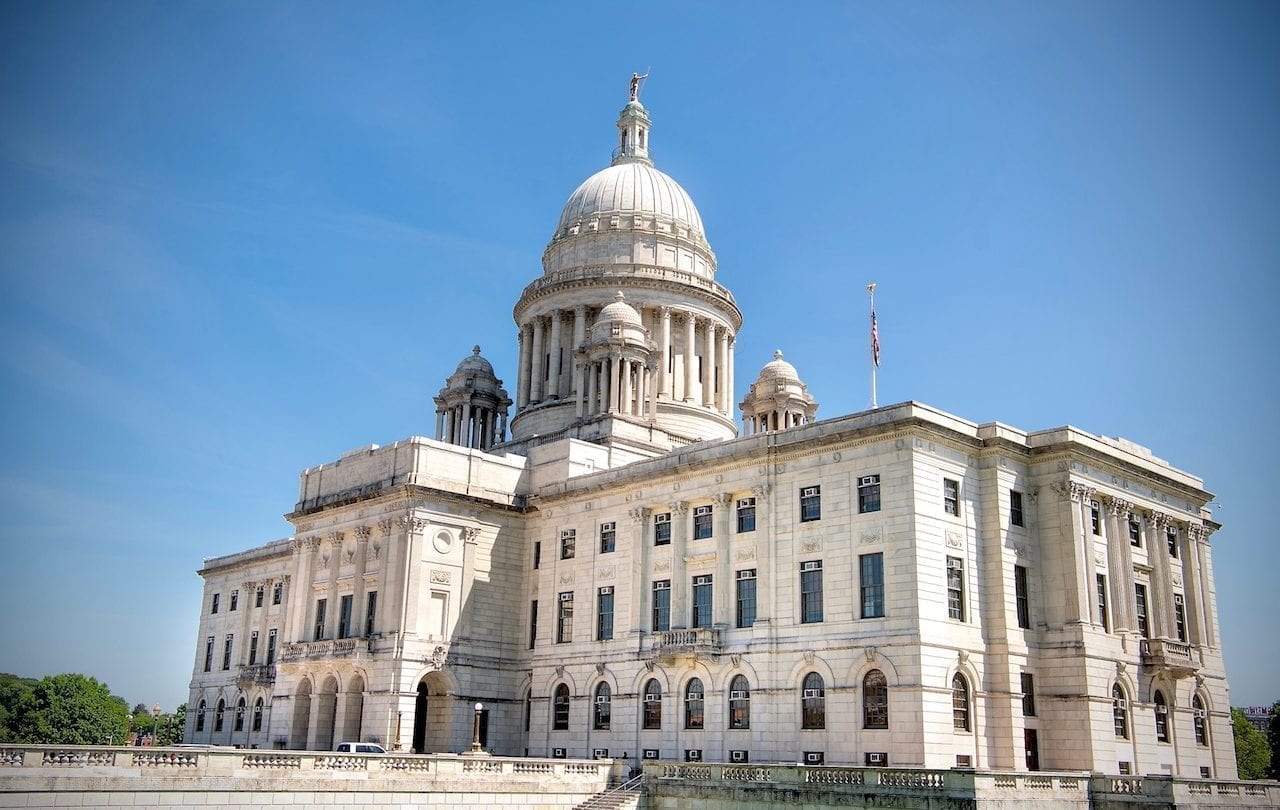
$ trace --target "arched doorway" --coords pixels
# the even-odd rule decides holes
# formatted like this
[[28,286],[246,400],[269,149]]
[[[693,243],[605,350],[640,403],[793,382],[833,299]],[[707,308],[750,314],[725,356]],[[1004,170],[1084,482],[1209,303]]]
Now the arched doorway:
[[[456,700],[448,696],[450,686],[446,678],[437,671],[425,676],[417,685],[414,716],[413,753],[429,753],[459,751],[464,747],[463,741],[454,741],[450,710]],[[469,744],[471,735],[470,718],[469,712],[465,743]]]
[[364,680],[360,675],[354,675],[349,682],[344,697],[344,726],[341,733],[341,739],[348,741],[361,741]]
[[299,682],[295,692],[289,745],[289,749],[300,750],[306,749],[308,739],[311,708],[311,681],[304,676]]
[[336,677],[329,675],[323,682],[315,697],[317,703],[316,710],[316,727],[315,750],[324,751],[332,750],[335,743],[334,736],[336,717],[336,706],[338,686]]

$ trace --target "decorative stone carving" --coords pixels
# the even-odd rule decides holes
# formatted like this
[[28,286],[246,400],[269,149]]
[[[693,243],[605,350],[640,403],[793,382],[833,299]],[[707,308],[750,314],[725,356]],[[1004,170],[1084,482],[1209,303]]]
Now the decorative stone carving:
[[759,501],[764,501],[768,499],[771,489],[771,484],[761,484],[752,487],[753,496]]
[[555,670],[557,677],[563,679],[565,674],[565,668],[563,664],[555,666]]
[[740,549],[735,554],[735,561],[746,561],[756,559],[756,549],[754,545]]
[[731,493],[726,492],[713,495],[712,500],[716,508],[721,509],[727,508],[731,503],[733,499]]
[[573,572],[568,572],[560,574],[558,581],[560,585],[573,585],[575,580]]
[[368,526],[360,526],[353,529],[352,532],[358,542],[366,540],[372,535],[372,527]]
[[375,540],[374,542],[370,543],[366,546],[366,560],[376,560],[380,559],[381,545],[380,541]]
[[428,521],[422,518],[406,515],[399,518],[399,522],[402,528],[412,533],[418,534],[424,532],[428,525]]
[[868,663],[872,663],[874,662],[878,652],[876,647],[868,645],[869,646],[864,647],[864,655]]
[[603,675],[606,669],[604,662],[597,662],[595,665],[595,669],[598,675]]
[[343,558],[346,564],[352,564],[356,555],[357,549],[355,545],[343,548]]
[[433,651],[430,660],[431,665],[437,670],[442,669],[447,661],[447,654],[443,646],[436,646]]
[[872,531],[864,531],[860,537],[860,544],[867,545],[880,543],[882,539],[882,533],[878,530]]
[[1133,510],[1133,504],[1120,498],[1114,497],[1109,497],[1105,499],[1110,512],[1113,516],[1124,517]]
[[816,655],[814,650],[810,649],[805,649],[802,654],[804,659],[807,664],[812,665],[814,661]]
[[671,564],[670,560],[661,560],[654,563],[653,569],[655,573],[667,573],[671,571]]
[[969,657],[969,651],[962,649],[958,651],[958,661],[960,665],[964,665],[968,663]]
[[668,504],[669,509],[674,516],[684,516],[688,511],[689,505],[687,501],[673,501]]
[[1095,552],[1094,557],[1094,561],[1097,566],[1102,567],[1106,567],[1106,558],[1104,553],[1100,552]]
[[448,570],[438,569],[432,569],[430,573],[430,582],[433,584],[450,584],[452,579],[452,572]]
[[601,566],[597,571],[597,578],[603,580],[612,580],[615,576],[616,567],[613,565],[608,565],[606,566]]
[[1060,497],[1065,498],[1074,503],[1081,503],[1085,500],[1090,498],[1095,494],[1095,489],[1071,480],[1062,480],[1051,484],[1051,487],[1058,493]]
[[390,536],[393,526],[392,520],[388,519],[383,519],[378,522],[378,526],[384,538]]
[[327,534],[326,538],[331,546],[338,547],[343,543],[345,536],[344,532],[336,531]]
[[1019,559],[1025,559],[1028,553],[1024,544],[1016,543],[1011,546],[1011,549],[1015,557]]
[[642,524],[647,521],[651,513],[650,509],[642,507],[636,507],[629,510],[628,513],[631,519],[636,523]]
[[742,656],[740,653],[731,653],[730,656],[730,660],[732,667],[736,668],[741,666]]
[[1123,676],[1127,669],[1127,663],[1124,661],[1117,661],[1116,665],[1117,675],[1119,676]]
[[964,538],[961,532],[951,530],[947,530],[945,536],[946,545],[951,548],[960,549],[964,547]]
[[465,543],[473,544],[477,542],[479,537],[480,532],[479,528],[473,527],[465,527],[461,530],[463,539]]
[[1183,579],[1181,575],[1175,571],[1171,573],[1171,581],[1174,586],[1182,586],[1183,582]]
[[806,540],[802,544],[802,551],[806,553],[822,551],[823,545],[821,537],[817,537]]

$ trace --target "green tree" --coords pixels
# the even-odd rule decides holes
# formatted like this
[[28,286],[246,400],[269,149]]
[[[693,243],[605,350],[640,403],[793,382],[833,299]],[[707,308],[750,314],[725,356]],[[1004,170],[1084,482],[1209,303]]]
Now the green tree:
[[1266,778],[1271,760],[1271,751],[1266,737],[1251,724],[1241,709],[1231,708],[1232,723],[1239,778],[1249,780]]
[[94,678],[79,674],[64,674],[42,678],[19,700],[12,722],[16,741],[25,743],[82,745],[123,743],[127,731],[128,707],[124,700],[111,694],[108,687]]
[[38,681],[30,678],[23,678],[7,673],[0,673],[0,743],[17,741],[14,735],[13,721],[17,706],[23,695],[27,694]]
[[1277,701],[1273,706],[1266,736],[1271,749],[1270,768],[1270,779],[1280,779],[1280,701]]

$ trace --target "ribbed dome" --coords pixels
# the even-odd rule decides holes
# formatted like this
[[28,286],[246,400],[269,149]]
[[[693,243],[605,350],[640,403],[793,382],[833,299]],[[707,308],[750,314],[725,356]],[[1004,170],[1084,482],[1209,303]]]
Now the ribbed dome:
[[455,374],[462,372],[471,371],[494,375],[494,371],[491,363],[480,354],[480,346],[473,346],[472,354],[461,361],[456,368]]
[[782,350],[775,350],[774,359],[763,367],[758,377],[758,381],[774,380],[778,379],[800,383],[800,378],[797,371],[793,365],[783,359]]
[[624,301],[624,296],[622,292],[618,292],[613,302],[602,308],[595,323],[619,322],[643,326],[643,322],[639,313]]
[[575,190],[563,208],[556,230],[556,237],[563,236],[565,229],[577,223],[599,216],[643,214],[669,220],[687,227],[692,234],[702,235],[703,229],[701,218],[688,193],[673,179],[659,170],[639,162],[627,162],[611,166],[591,176]]

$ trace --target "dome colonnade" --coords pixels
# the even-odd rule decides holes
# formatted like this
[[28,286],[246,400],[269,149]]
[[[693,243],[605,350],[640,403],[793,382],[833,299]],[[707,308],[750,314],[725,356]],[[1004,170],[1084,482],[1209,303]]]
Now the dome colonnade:
[[481,354],[479,345],[473,347],[472,354],[462,360],[434,400],[436,407],[436,440],[475,449],[486,450],[505,440],[508,409],[512,403],[500,380],[496,377],[492,366]]
[[[515,440],[560,433],[608,413],[658,429],[654,443],[673,446],[697,440],[734,437],[733,346],[743,319],[729,291],[715,281],[716,262],[692,199],[676,181],[654,168],[649,155],[650,118],[635,99],[624,107],[618,120],[618,140],[611,165],[586,180],[568,199],[543,258],[543,275],[527,286],[514,310],[520,346],[512,436]],[[628,314],[620,321],[613,317],[620,302]]]

